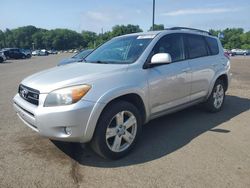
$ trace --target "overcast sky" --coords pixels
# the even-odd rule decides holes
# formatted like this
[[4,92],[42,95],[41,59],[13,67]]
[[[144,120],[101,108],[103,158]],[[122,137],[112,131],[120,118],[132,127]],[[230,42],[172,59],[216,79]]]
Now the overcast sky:
[[[0,5],[0,29],[4,30],[7,28],[14,28],[27,25],[35,25],[33,26],[49,29],[62,28],[66,28],[78,31],[87,30],[94,31],[100,33],[102,27],[104,31],[110,30],[115,24],[138,24],[145,32],[149,29],[152,23],[152,0],[65,0],[43,0],[39,1],[33,0],[1,0]],[[177,0],[156,0],[156,13],[155,24],[165,24],[165,27],[180,26],[193,27],[207,30],[211,28],[218,29],[237,27],[241,27],[248,31],[250,28],[250,0]]]

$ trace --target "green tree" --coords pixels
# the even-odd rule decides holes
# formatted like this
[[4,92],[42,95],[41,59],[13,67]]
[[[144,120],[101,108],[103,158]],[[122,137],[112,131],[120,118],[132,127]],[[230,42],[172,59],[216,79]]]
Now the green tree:
[[241,38],[241,48],[244,49],[250,49],[250,31],[245,33],[240,36]]
[[117,25],[112,28],[112,34],[111,32],[112,37],[118,36],[126,34],[133,33],[142,32],[142,29],[138,26],[140,25],[134,25],[128,24],[127,26],[123,25]]
[[5,35],[3,31],[1,29],[0,31],[0,49],[5,47],[6,46],[5,43]]
[[83,42],[82,45],[84,48],[88,47],[93,48],[95,43],[96,37],[97,39],[97,34],[95,32],[87,31],[82,31],[82,33],[81,33],[83,38]]
[[[113,37],[131,33],[142,32],[142,29],[137,25],[133,25],[130,24],[126,25],[115,25],[111,31],[108,31],[102,34],[98,34],[94,32],[88,31],[83,31],[80,33],[67,29],[59,29],[49,30],[33,27],[35,26],[27,26],[21,27],[14,29],[7,29],[4,31],[0,31],[0,48],[13,47],[28,48],[32,48],[32,43],[35,43],[35,49],[43,49],[41,48],[49,49],[53,49],[62,50],[80,48],[94,48],[102,44]],[[213,35],[217,36],[219,32],[223,32],[225,37],[221,41],[224,47],[225,48],[230,49],[235,48],[250,49],[250,31],[246,32],[241,28],[228,28],[224,30],[215,30],[211,29],[210,31]],[[164,29],[164,25],[162,24],[155,25],[155,30],[160,30]]]
[[[164,24],[154,24],[154,31],[160,30],[164,30]],[[151,32],[153,29],[151,25],[150,30]]]
[[245,31],[241,28],[228,28],[224,30],[212,30],[211,28],[210,33],[211,31],[212,35],[217,36],[220,32],[224,33],[224,37],[225,38],[221,39],[222,45],[225,47],[223,48],[229,49],[238,48],[247,47],[247,44],[249,44],[249,41],[248,41],[246,36],[244,36],[248,34],[243,32]]

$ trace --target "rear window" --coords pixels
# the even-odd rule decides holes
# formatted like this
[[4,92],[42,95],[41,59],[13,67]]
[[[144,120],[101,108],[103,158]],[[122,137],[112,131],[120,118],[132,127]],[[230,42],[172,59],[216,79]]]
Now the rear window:
[[203,37],[204,36],[194,35],[187,35],[188,48],[189,54],[189,58],[196,58],[205,56],[209,55],[207,53],[207,46],[205,41]]
[[218,44],[216,39],[209,37],[205,37],[210,51],[210,55],[217,55],[219,53],[219,49]]

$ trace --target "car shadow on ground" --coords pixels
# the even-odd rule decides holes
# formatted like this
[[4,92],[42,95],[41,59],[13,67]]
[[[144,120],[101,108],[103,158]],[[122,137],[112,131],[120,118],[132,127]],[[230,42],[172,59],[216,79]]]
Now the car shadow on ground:
[[13,61],[7,60],[1,63],[2,64],[8,64],[13,63]]
[[78,144],[52,141],[58,148],[74,160],[75,160],[80,164],[90,166],[108,168],[126,166],[143,163],[161,158],[181,148],[200,135],[208,131],[212,131],[221,134],[230,134],[230,130],[215,128],[225,122],[250,109],[250,99],[237,97],[238,96],[227,96],[224,106],[224,109],[218,113],[208,113],[200,109],[199,106],[192,107],[182,111],[153,120],[144,126],[143,132],[140,140],[134,150],[126,157],[116,161],[111,161],[103,159],[94,154],[89,147]]
[[6,64],[19,63],[22,61],[28,60],[26,59],[7,59],[7,60],[1,63],[0,64]]

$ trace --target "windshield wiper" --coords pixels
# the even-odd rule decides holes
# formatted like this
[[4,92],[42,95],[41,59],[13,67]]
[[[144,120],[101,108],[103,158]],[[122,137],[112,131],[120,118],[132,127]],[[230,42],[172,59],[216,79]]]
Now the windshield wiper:
[[108,64],[108,62],[104,61],[103,61],[97,60],[99,61],[94,61],[92,62],[91,60],[91,63],[106,64]]

